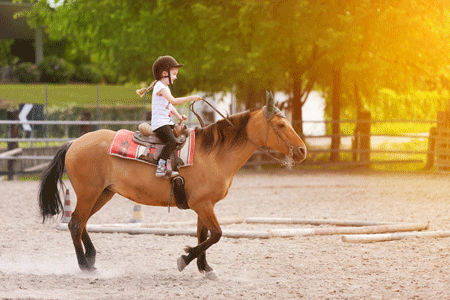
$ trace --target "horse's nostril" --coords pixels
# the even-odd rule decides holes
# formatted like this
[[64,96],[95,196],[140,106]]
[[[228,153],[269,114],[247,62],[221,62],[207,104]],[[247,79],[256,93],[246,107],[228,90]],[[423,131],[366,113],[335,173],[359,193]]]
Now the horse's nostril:
[[306,154],[306,149],[304,147],[300,147],[300,151],[303,156],[307,155]]

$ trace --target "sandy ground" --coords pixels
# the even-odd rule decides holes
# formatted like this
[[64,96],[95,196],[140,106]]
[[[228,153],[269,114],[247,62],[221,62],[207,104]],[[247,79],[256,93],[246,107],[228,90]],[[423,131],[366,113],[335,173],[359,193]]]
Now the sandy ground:
[[[181,273],[177,270],[176,260],[182,254],[185,245],[196,245],[196,238],[187,236],[165,236],[92,233],[91,237],[97,249],[97,272],[93,274],[82,273],[78,268],[69,232],[56,230],[57,222],[43,225],[38,215],[37,198],[38,182],[0,182],[0,298],[5,299],[425,299],[449,299],[450,259],[450,238],[417,238],[388,242],[364,244],[343,243],[339,235],[262,239],[241,239],[223,238],[208,251],[208,260],[221,277],[219,281],[208,280],[198,272],[195,262],[191,264]],[[447,175],[421,174],[301,171],[275,174],[242,172],[236,176],[228,196],[215,206],[218,218],[239,217],[281,217],[383,221],[430,222],[430,230],[450,230],[450,181]],[[116,195],[100,212],[91,219],[90,224],[127,223],[132,217],[133,203]],[[143,217],[146,222],[194,221],[197,217],[193,212],[174,209],[168,214],[166,208],[142,207]],[[268,225],[233,224],[222,228],[258,229],[272,227]],[[72,191],[72,203],[75,197]]]

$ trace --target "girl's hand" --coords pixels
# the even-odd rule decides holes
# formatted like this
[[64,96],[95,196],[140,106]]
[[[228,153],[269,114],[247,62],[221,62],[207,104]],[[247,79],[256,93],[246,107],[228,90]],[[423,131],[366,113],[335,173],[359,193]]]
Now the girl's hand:
[[136,93],[142,98],[147,91],[148,91],[147,88],[142,88],[137,90],[136,89]]
[[196,95],[193,95],[189,97],[192,99],[190,100],[196,102],[202,100],[202,98],[201,97]]
[[186,115],[181,115],[180,118],[180,120],[184,120],[183,121],[188,119]]

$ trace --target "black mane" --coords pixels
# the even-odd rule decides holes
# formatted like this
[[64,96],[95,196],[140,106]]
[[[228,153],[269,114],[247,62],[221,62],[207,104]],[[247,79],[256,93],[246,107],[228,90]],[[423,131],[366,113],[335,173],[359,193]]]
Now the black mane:
[[[247,140],[247,132],[246,128],[250,117],[250,111],[245,111],[247,112],[238,113],[227,118],[227,120],[223,119],[218,121],[203,128],[198,128],[197,126],[195,133],[197,137],[201,137],[201,149],[207,153],[209,153],[217,147],[222,149],[228,142],[230,147],[236,147],[244,144]],[[227,121],[228,119],[234,126],[230,125]]]

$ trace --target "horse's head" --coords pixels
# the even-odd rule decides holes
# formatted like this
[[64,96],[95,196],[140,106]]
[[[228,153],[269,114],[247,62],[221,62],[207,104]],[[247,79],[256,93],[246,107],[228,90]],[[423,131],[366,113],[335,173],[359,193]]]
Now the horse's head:
[[284,154],[295,161],[294,162],[299,163],[306,159],[307,150],[305,144],[295,131],[287,118],[278,108],[274,106],[273,97],[271,93],[267,93],[267,102],[265,107],[255,112],[254,119],[255,123],[254,124],[256,130],[253,131],[255,142],[258,141],[259,146],[264,146],[278,151]]

